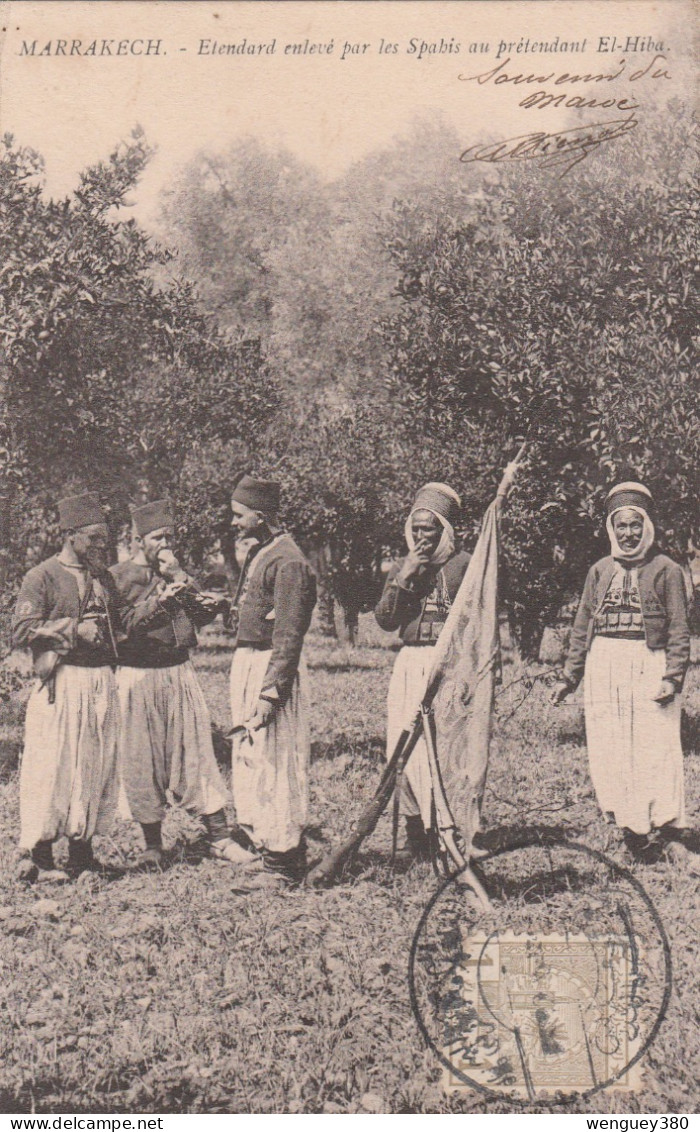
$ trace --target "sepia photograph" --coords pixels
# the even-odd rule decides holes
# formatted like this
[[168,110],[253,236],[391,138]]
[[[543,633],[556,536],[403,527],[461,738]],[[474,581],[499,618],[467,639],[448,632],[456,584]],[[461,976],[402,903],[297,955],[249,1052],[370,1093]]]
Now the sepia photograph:
[[698,368],[697,6],[681,0],[0,0],[0,1120],[4,1129],[162,1129],[218,1115],[460,1115],[507,1129],[549,1114],[579,1128],[689,1129],[700,1099],[700,383]]

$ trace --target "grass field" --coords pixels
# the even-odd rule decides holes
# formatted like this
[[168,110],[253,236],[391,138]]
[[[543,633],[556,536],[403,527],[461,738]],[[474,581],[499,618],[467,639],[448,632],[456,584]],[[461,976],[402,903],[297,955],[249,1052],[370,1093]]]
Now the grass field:
[[[58,890],[16,884],[17,780],[12,760],[21,721],[9,719],[3,732],[6,755],[0,793],[0,956],[3,1011],[0,1017],[0,1108],[5,1112],[440,1112],[503,1111],[503,1103],[474,1093],[450,1098],[441,1090],[439,1065],[422,1040],[410,1006],[407,973],[409,948],[421,914],[437,883],[428,864],[396,871],[389,866],[390,820],[386,815],[363,851],[351,878],[329,891],[245,892],[233,869],[201,857],[198,823],[176,811],[164,826],[171,864],[161,876],[126,875],[110,882],[88,875]],[[530,828],[564,834],[629,865],[627,853],[599,816],[587,774],[581,707],[549,708],[543,681],[510,683],[524,673],[506,657],[484,809],[486,845],[501,846]],[[313,857],[348,831],[378,781],[383,750],[384,702],[394,653],[377,631],[363,624],[362,645],[351,650],[311,637],[308,650],[312,697],[313,754],[309,846]],[[698,879],[686,866],[662,861],[631,866],[659,910],[671,947],[675,983],[667,1015],[646,1058],[643,1091],[631,1096],[612,1091],[567,1105],[572,1112],[695,1112],[698,1080]],[[196,661],[215,722],[227,727],[230,654],[225,640],[211,632]],[[700,807],[700,677],[696,664],[684,692],[687,806],[695,827]],[[97,855],[119,866],[141,846],[138,833],[122,822],[111,839],[96,839]]]

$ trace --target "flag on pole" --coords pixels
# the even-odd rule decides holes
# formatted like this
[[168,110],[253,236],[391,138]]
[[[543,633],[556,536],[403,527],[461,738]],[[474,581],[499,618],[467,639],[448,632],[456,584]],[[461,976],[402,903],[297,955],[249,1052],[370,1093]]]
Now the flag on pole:
[[479,538],[435,649],[434,659],[420,703],[432,704],[435,722],[439,767],[449,812],[439,805],[440,793],[433,787],[439,829],[456,827],[463,836],[468,850],[480,825],[480,812],[486,777],[492,724],[495,680],[500,660],[498,609],[499,555],[499,500],[494,500],[485,513]]
[[[496,675],[500,658],[498,611],[500,511],[527,447],[524,442],[515,459],[505,469],[496,498],[485,513],[477,545],[433,652],[433,662],[419,699],[413,705],[374,795],[361,814],[353,832],[312,869],[307,880],[314,885],[330,884],[357,852],[362,841],[371,834],[390,799],[404,763],[417,755],[427,759],[438,827],[446,854],[456,864],[469,859],[473,837],[479,828],[481,802],[487,773]],[[489,907],[488,896],[468,865],[461,870],[483,907]],[[431,708],[436,722],[436,744],[425,730]],[[456,846],[453,834],[456,827],[466,839],[465,854]],[[419,747],[419,738],[425,732],[424,754]]]

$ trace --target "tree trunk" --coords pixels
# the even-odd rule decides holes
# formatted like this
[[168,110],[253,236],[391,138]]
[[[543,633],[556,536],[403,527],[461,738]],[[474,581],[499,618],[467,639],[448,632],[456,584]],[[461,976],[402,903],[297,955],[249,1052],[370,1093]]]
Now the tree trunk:
[[330,551],[326,545],[309,552],[309,560],[315,572],[317,579],[317,603],[316,612],[318,629],[322,636],[333,639],[337,639],[337,632],[335,622],[335,603],[329,579]]
[[317,622],[319,631],[323,637],[337,639],[337,632],[335,622],[335,601],[326,578],[322,577],[318,580],[317,603]]
[[357,608],[343,608],[344,636],[345,641],[352,646],[356,644],[359,622],[359,614]]

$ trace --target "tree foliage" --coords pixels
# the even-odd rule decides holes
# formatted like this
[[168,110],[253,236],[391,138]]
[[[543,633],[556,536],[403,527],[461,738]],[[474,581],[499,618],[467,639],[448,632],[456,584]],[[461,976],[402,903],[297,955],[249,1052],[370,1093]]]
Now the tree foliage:
[[245,139],[217,153],[203,152],[192,159],[163,194],[160,229],[178,249],[177,265],[182,277],[195,279],[205,307],[225,327],[235,327],[260,336],[268,364],[288,402],[301,407],[310,394],[337,408],[357,399],[387,399],[383,378],[383,350],[376,323],[395,306],[395,274],[383,236],[381,216],[397,197],[425,202],[435,212],[465,197],[464,181],[450,153],[458,152],[458,138],[442,124],[417,124],[402,138],[356,163],[336,182],[324,183],[315,171],[281,148],[264,148],[258,140]]
[[0,451],[0,485],[5,523],[2,540],[6,568],[15,573],[24,567],[27,548],[40,555],[55,536],[52,505],[60,491],[94,487],[112,503],[115,521],[126,517],[126,500],[145,490],[176,489],[184,457],[191,445],[224,436],[227,441],[263,427],[277,405],[274,385],[268,380],[256,341],[227,341],[199,308],[192,287],[179,281],[155,282],[154,273],[166,266],[170,256],[136,222],[121,215],[152,152],[140,130],[116,149],[108,159],[83,172],[76,192],[64,200],[47,199],[42,190],[42,160],[5,135],[0,152],[0,242],[2,305],[0,313],[2,404]]
[[696,485],[698,450],[694,275],[697,269],[694,132],[686,110],[674,105],[605,152],[589,156],[564,177],[536,165],[493,167],[488,173],[458,164],[459,141],[442,125],[422,126],[329,184],[285,151],[248,140],[193,160],[165,194],[161,228],[170,246],[159,246],[125,211],[151,150],[140,132],[83,175],[72,197],[52,202],[42,194],[40,157],[5,138],[0,161],[0,251],[2,255],[0,481],[6,519],[0,543],[15,572],[43,546],[50,499],[67,486],[99,485],[123,518],[126,499],[168,490],[177,500],[184,544],[197,564],[218,548],[230,556],[229,489],[244,469],[282,480],[285,523],[310,551],[322,552],[333,591],[351,621],[375,600],[380,559],[401,550],[407,505],[420,481],[446,479],[463,494],[465,540],[472,541],[505,464],[526,437],[530,456],[505,518],[508,600],[526,650],[534,648],[542,625],[578,587],[590,561],[603,550],[603,496],[615,478],[643,478],[657,497],[666,546],[679,557],[700,536]]
[[511,604],[526,647],[533,647],[542,623],[554,614],[565,593],[575,590],[592,558],[600,551],[604,493],[619,476],[643,478],[655,494],[661,516],[667,516],[666,543],[679,556],[699,527],[696,480],[699,452],[694,342],[696,319],[692,282],[697,263],[692,125],[678,106],[665,126],[651,128],[642,146],[650,164],[640,170],[639,140],[620,145],[615,162],[591,157],[566,177],[553,181],[541,169],[515,169],[484,186],[468,217],[454,216],[436,232],[431,214],[406,202],[395,208],[387,240],[400,272],[401,310],[383,325],[394,393],[411,412],[416,434],[443,436],[446,448],[465,455],[456,485],[469,492],[469,451],[475,427],[494,437],[491,460],[495,473],[523,437],[530,439],[530,461],[509,508],[507,548]]

